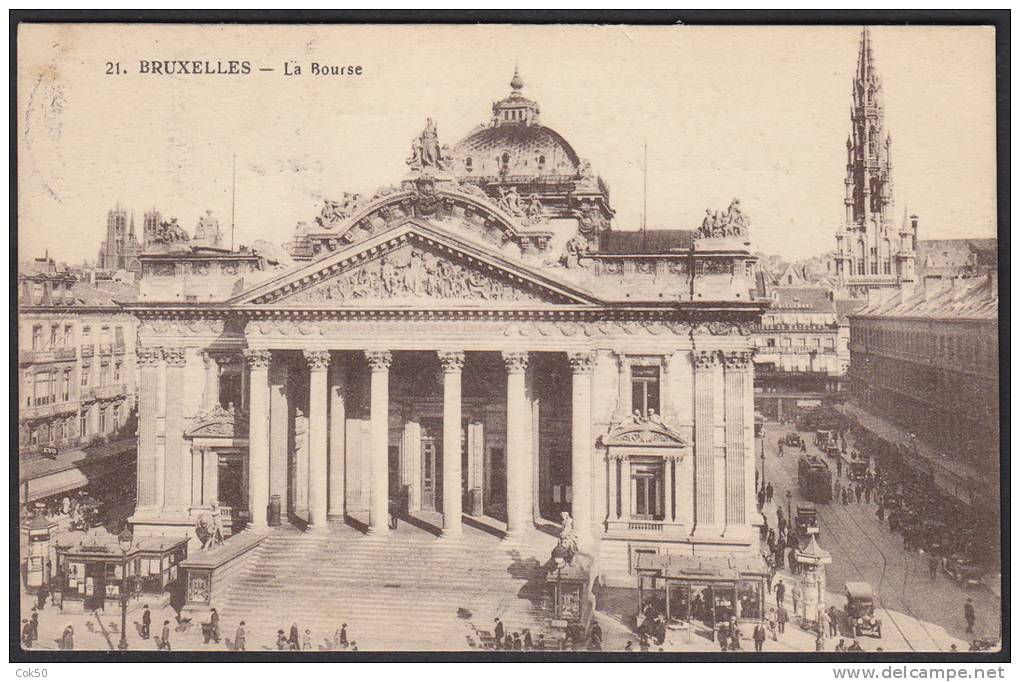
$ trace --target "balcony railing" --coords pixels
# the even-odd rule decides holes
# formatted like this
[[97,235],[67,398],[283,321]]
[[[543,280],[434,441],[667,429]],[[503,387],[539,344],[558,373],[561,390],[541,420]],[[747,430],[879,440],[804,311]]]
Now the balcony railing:
[[99,343],[99,354],[112,354],[113,350],[113,343]]
[[81,347],[81,355],[83,358],[88,357],[92,357],[95,352],[95,348],[94,344],[83,344]]
[[125,383],[118,383],[101,386],[93,386],[81,389],[80,394],[80,398],[81,402],[89,402],[97,400],[104,400],[113,399],[127,394],[127,388]]
[[64,401],[62,402],[52,402],[47,404],[28,406],[22,406],[19,411],[19,419],[34,419],[61,414],[68,414],[77,412],[78,407],[78,403],[73,401]]
[[19,351],[19,364],[33,364],[62,361],[74,360],[76,356],[76,348],[63,348],[39,350],[23,350]]

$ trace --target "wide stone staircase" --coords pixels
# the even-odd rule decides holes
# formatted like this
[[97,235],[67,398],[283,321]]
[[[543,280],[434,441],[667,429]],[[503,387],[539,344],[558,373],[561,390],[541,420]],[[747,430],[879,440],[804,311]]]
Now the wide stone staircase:
[[562,638],[562,633],[549,627],[548,595],[543,568],[556,539],[535,529],[516,541],[502,541],[486,530],[465,526],[463,539],[447,540],[403,523],[398,530],[385,537],[366,536],[348,525],[336,524],[325,534],[307,534],[288,526],[272,530],[248,567],[236,578],[218,607],[223,634],[231,638],[240,620],[246,621],[248,651],[274,648],[278,629],[288,633],[295,622],[303,636],[310,629],[313,650],[329,650],[334,632],[347,622],[349,639],[357,642],[359,650],[464,650],[481,645],[480,631],[492,631],[496,616],[502,620],[508,632],[530,629],[534,639],[541,633],[548,639]]

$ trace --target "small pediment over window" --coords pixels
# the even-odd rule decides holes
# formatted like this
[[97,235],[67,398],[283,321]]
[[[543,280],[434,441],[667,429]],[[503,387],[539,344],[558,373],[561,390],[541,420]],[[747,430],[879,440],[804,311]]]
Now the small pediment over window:
[[185,438],[248,438],[248,419],[246,414],[237,410],[232,404],[225,408],[218,406],[203,414],[199,415],[193,428],[185,434]]
[[602,444],[607,447],[618,446],[634,447],[639,446],[679,448],[687,447],[688,443],[679,433],[656,416],[644,417],[636,414],[619,423],[612,424],[608,433],[602,437]]

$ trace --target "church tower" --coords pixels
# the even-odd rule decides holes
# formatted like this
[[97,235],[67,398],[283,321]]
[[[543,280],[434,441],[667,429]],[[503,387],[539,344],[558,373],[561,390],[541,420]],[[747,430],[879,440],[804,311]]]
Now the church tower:
[[869,28],[862,29],[855,77],[852,85],[851,132],[846,141],[846,168],[843,225],[836,234],[837,246],[835,259],[836,275],[853,293],[862,294],[875,289],[895,289],[914,280],[914,263],[918,220],[915,215],[896,229],[894,224],[891,135],[885,130],[882,82],[877,72]]

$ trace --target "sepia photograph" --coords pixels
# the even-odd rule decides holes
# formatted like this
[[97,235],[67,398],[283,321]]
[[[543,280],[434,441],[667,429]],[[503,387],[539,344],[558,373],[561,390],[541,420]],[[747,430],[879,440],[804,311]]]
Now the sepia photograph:
[[12,335],[17,341],[17,382],[11,379],[11,660],[136,660],[376,660],[432,652],[467,660],[657,660],[826,662],[994,660],[1009,653],[1008,456],[1008,392],[1000,398],[1000,359],[1008,354],[1008,193],[1009,85],[995,80],[1008,54],[1008,12],[973,13],[968,21],[909,22],[895,15],[811,25],[712,22],[457,23],[165,22],[153,11],[143,21],[12,19]]

